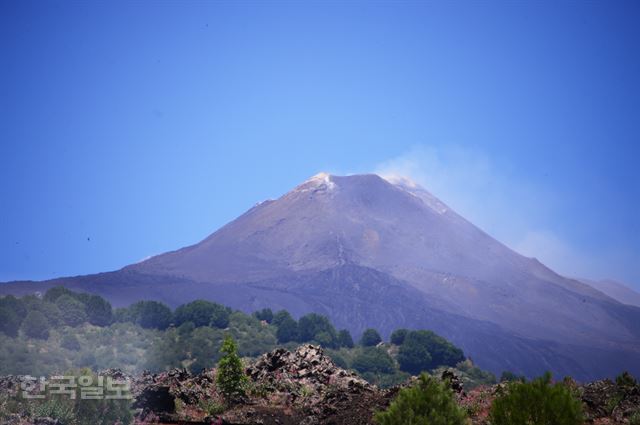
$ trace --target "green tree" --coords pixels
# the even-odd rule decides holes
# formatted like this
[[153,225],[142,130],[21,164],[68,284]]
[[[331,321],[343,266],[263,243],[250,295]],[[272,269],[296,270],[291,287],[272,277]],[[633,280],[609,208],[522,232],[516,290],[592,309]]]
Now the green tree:
[[350,333],[347,329],[343,329],[338,332],[338,344],[340,347],[349,348],[353,348],[354,346],[354,342],[352,337]]
[[332,348],[337,348],[338,344],[337,343],[337,339],[336,335],[325,331],[321,331],[315,335],[314,340],[317,344],[323,347]]
[[268,323],[272,323],[274,316],[273,311],[269,308],[264,308],[264,309],[257,311],[256,310],[253,314],[255,318],[262,321],[266,321]]
[[173,314],[170,308],[161,302],[153,301],[139,301],[130,306],[126,315],[127,319],[147,329],[158,329],[163,330],[169,327],[173,319]]
[[208,327],[200,327],[193,330],[189,338],[184,343],[184,349],[189,353],[194,361],[189,367],[191,373],[200,373],[202,369],[214,367],[215,363],[220,357],[221,339],[221,331]]
[[630,373],[628,371],[624,371],[623,373],[617,376],[615,380],[616,384],[619,388],[630,389],[634,389],[632,388],[638,387],[638,383],[634,376]]
[[34,295],[30,294],[22,297],[21,300],[23,305],[27,312],[32,311],[39,311],[45,316],[50,326],[53,327],[64,325],[64,321],[62,317],[62,314],[55,303],[48,302]]
[[284,310],[280,310],[274,314],[273,321],[272,319],[272,324],[278,327],[282,324],[281,323],[288,319],[294,320],[290,313],[288,311]]
[[386,411],[377,413],[374,418],[376,423],[380,425],[462,425],[466,423],[466,416],[464,412],[457,404],[453,394],[448,385],[426,374],[421,374],[415,386],[403,389],[394,400]]
[[375,347],[365,347],[357,353],[352,362],[352,367],[360,373],[365,373],[369,372],[374,373],[384,373],[386,374],[394,372],[395,365],[393,360],[385,350]]
[[60,297],[64,295],[75,297],[75,293],[63,286],[56,286],[47,290],[43,296],[43,300],[47,302],[54,303]]
[[298,324],[294,319],[289,316],[288,318],[284,318],[280,323],[277,328],[276,335],[278,342],[282,343],[286,343],[291,341],[295,341],[299,339],[298,334]]
[[333,348],[337,346],[337,334],[335,329],[327,317],[315,313],[311,313],[301,317],[298,322],[298,341],[301,342],[316,341],[327,347]]
[[116,308],[113,312],[114,321],[117,323],[131,322],[135,322],[134,321],[131,317],[131,313],[129,308]]
[[382,342],[380,335],[377,330],[370,328],[364,331],[360,341],[361,345],[366,347],[370,346],[374,346]]
[[0,332],[3,332],[6,336],[16,337],[21,324],[21,321],[17,314],[11,309],[6,307],[0,307]]
[[35,310],[29,312],[25,318],[22,324],[22,329],[25,334],[29,337],[40,339],[47,339],[49,336],[49,329],[50,325],[46,317],[39,311]]
[[407,335],[410,331],[407,329],[402,328],[396,330],[391,334],[390,338],[390,342],[395,345],[402,345]]
[[426,371],[441,366],[448,366],[455,367],[456,364],[464,360],[464,356],[463,352],[445,339],[430,331],[421,330],[419,331],[410,331],[406,336],[403,343],[400,347],[397,359],[401,370],[416,375],[423,371]]
[[177,327],[177,329],[178,333],[183,336],[187,336],[189,335],[196,329],[194,324],[191,322],[186,322]]
[[227,334],[221,348],[222,357],[218,363],[216,382],[220,391],[228,402],[234,402],[244,396],[248,379],[244,372],[244,368],[241,360],[237,352],[237,347],[235,342],[231,336]]
[[347,361],[339,352],[335,351],[331,351],[331,352],[326,353],[330,355],[331,359],[336,366],[343,369],[348,369],[349,365]]
[[55,304],[61,312],[64,324],[74,327],[83,323],[87,320],[87,316],[84,304],[79,301],[75,298],[68,294],[60,295],[55,301]]
[[114,320],[112,307],[110,303],[103,298],[97,295],[90,295],[85,303],[88,322],[97,326],[102,326],[102,327],[110,325]]
[[7,295],[0,298],[0,309],[5,308],[12,311],[19,319],[21,321],[26,317],[27,313],[27,308],[22,300],[12,295]]
[[8,295],[0,298],[0,332],[2,332],[8,336],[14,337],[18,335],[19,329],[23,320],[27,314],[27,309],[21,299],[19,299],[12,295]]
[[152,371],[160,371],[174,368],[183,367],[183,361],[189,358],[186,351],[191,347],[184,340],[176,328],[169,328],[160,335],[162,336],[152,344],[147,352],[144,367]]
[[459,348],[455,346],[444,338],[431,331],[422,330],[420,331],[414,331],[407,335],[408,338],[410,334],[418,335],[418,338],[426,342],[429,351],[435,366],[446,366],[455,367],[455,365],[465,359],[463,351]]
[[40,304],[35,305],[34,309],[43,313],[43,314],[47,319],[51,327],[56,327],[64,325],[65,323],[62,313],[58,307],[55,303],[43,302],[38,303]]
[[507,392],[493,401],[490,413],[492,425],[526,425],[533,424],[578,425],[583,423],[582,403],[572,395],[570,389],[560,383],[551,384],[551,373],[546,373],[545,375],[530,382],[515,381],[510,383]]
[[188,321],[193,322],[196,327],[205,326],[212,326],[223,329],[227,327],[229,323],[230,309],[219,304],[203,300],[198,300],[179,306],[176,310],[174,315],[176,324],[178,326]]

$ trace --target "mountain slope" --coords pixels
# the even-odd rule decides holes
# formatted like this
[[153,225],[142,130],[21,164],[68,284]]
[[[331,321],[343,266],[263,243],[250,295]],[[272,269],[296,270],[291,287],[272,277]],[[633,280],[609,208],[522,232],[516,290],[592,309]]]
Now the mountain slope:
[[[329,315],[334,322],[357,333],[372,325],[387,334],[396,327],[430,327],[462,346],[482,366],[496,372],[507,369],[530,375],[549,369],[559,374],[570,373],[585,380],[613,374],[619,368],[628,368],[640,373],[640,309],[622,304],[583,283],[560,276],[533,259],[520,256],[464,219],[428,192],[406,180],[388,181],[376,175],[336,176],[318,174],[275,201],[263,202],[195,245],[151,258],[113,273],[57,280],[78,289],[100,292],[118,304],[142,298],[156,298],[173,304],[204,296],[247,311],[262,307],[285,308],[297,314],[315,311]],[[0,286],[0,291],[25,290],[25,285]]]
[[638,307],[640,307],[640,293],[621,283],[613,280],[600,280],[598,281],[582,279],[582,281],[621,303]]
[[196,245],[152,258],[128,268],[140,273],[178,276],[200,282],[247,282],[278,278],[286,280],[301,271],[317,271],[346,264],[355,264],[375,269],[405,281],[437,301],[439,307],[450,312],[464,312],[465,316],[497,323],[512,331],[536,337],[593,344],[594,334],[606,334],[608,341],[626,342],[636,332],[621,326],[606,310],[618,304],[587,285],[557,275],[535,260],[523,257],[498,242],[458,215],[423,189],[390,183],[375,175],[340,177],[321,174],[302,184],[276,201],[262,203]]

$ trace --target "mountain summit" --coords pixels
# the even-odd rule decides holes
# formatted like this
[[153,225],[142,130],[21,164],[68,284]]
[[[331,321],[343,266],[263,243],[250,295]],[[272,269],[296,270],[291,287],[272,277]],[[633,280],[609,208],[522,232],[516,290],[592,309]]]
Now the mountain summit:
[[37,284],[16,283],[0,287],[1,292],[16,292],[59,283],[106,296],[116,303],[126,304],[141,298],[155,298],[173,305],[196,298],[208,298],[249,312],[263,307],[284,308],[297,315],[312,311],[328,315],[336,324],[358,334],[367,327],[376,327],[386,334],[399,327],[430,328],[456,343],[481,366],[498,373],[505,369],[533,376],[549,369],[560,375],[569,374],[587,380],[617,373],[623,367],[640,374],[640,308],[624,305],[583,283],[560,276],[536,260],[519,255],[463,218],[426,190],[407,179],[366,175],[336,176],[321,172],[276,200],[262,202],[195,245],[162,254],[111,273],[54,280]]

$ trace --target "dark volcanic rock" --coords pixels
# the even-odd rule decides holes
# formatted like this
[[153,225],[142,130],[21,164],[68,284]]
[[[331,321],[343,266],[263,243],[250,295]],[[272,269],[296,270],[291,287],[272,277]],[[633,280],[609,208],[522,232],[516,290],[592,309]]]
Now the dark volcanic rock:
[[442,372],[440,379],[448,383],[450,387],[455,393],[459,394],[464,392],[464,387],[462,379],[451,369],[447,369]]
[[[284,349],[277,349],[260,357],[245,370],[250,380],[246,398],[240,403],[226,406],[215,386],[215,370],[206,370],[196,376],[181,368],[157,374],[145,373],[132,379],[132,392],[135,396],[136,424],[233,425],[373,425],[373,413],[387,408],[399,391],[415,383],[416,378],[412,377],[404,384],[388,390],[383,390],[336,366],[320,347],[304,344],[292,352]],[[581,385],[570,379],[562,381],[583,402],[587,423],[598,425],[628,425],[632,417],[640,412],[640,388],[630,375],[615,381],[603,380]],[[472,425],[489,425],[489,412],[492,400],[508,391],[508,384],[503,383],[491,386],[478,387],[465,392],[462,383],[452,370],[444,370],[439,378],[448,383],[455,392],[457,402],[468,411]],[[63,425],[49,418],[30,418],[27,411],[4,418],[0,425]],[[0,377],[0,390],[10,392],[19,384],[21,377]],[[119,370],[104,371],[112,376],[126,377]],[[217,403],[216,413],[206,407]]]
[[608,380],[600,380],[585,385],[580,388],[581,398],[584,404],[587,415],[590,420],[605,418],[610,418],[618,422],[621,422],[635,414],[640,415],[640,388],[636,382],[615,382]]
[[255,383],[271,385],[275,387],[295,385],[306,385],[318,387],[331,385],[343,389],[370,389],[371,385],[354,373],[346,371],[336,366],[329,357],[325,355],[321,347],[308,344],[299,347],[293,353],[283,349],[277,349],[260,357],[252,366],[247,369],[247,373]]

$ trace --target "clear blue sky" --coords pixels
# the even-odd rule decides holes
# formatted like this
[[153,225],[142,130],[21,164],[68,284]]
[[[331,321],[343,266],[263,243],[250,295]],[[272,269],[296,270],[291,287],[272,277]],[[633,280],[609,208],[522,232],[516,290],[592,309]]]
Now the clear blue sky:
[[640,286],[640,3],[635,1],[567,2],[154,2],[63,2],[2,1],[0,13],[0,280],[35,279],[113,270],[151,255],[196,242],[262,199],[276,197],[322,169],[339,173],[369,172],[387,168],[408,168],[434,193],[501,240],[560,268],[563,273],[599,278],[609,276]]

